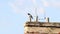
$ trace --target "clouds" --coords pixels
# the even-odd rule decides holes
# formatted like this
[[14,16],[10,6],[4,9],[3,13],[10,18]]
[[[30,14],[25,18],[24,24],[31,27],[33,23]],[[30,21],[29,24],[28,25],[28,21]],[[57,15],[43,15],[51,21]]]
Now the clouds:
[[[33,3],[34,6],[36,8],[36,7],[39,8],[40,7],[41,9],[40,10],[43,12],[44,11],[44,7],[60,7],[60,1],[58,0],[57,2],[56,0],[41,0],[39,1],[39,0],[29,0],[30,3],[28,3],[28,0],[14,0],[14,2],[11,2],[11,1],[8,3],[10,5],[14,11],[19,13],[21,11],[21,8],[23,11],[22,6],[24,8],[25,7],[26,8],[30,7],[30,5],[33,7],[32,4],[30,4],[30,3]],[[39,4],[38,2],[40,2]],[[39,7],[38,6],[39,5]],[[40,5],[42,5],[40,6]],[[43,6],[42,6],[43,5]]]
[[8,2],[8,5],[12,8],[14,13],[20,13],[21,9],[19,7],[23,5],[24,4],[24,0],[15,0],[12,2],[13,1]]
[[60,0],[47,0],[49,1],[45,0],[41,0],[43,5],[46,7],[51,7],[49,6],[54,7],[60,7]]
[[24,0],[17,0],[14,2],[15,4],[20,6],[24,4]]
[[46,7],[50,6],[49,5],[48,1],[44,0],[41,0],[42,4]]
[[18,13],[20,11],[14,3],[8,2],[10,3],[8,3],[11,8],[12,8],[14,13]]
[[60,1],[56,1],[56,0],[53,1],[51,0],[52,3],[50,3],[50,6],[56,7],[60,7]]
[[[27,8],[29,9],[28,6],[29,6],[29,4],[27,2],[30,2],[31,3],[32,2],[36,8],[37,7],[35,6],[36,5],[36,0],[30,0],[30,1],[27,1],[27,0],[15,0],[12,2],[11,0],[10,2],[7,3],[9,4],[10,7],[14,10],[15,13],[19,13],[20,12],[21,13],[24,10],[24,8],[26,9]],[[30,5],[31,5],[31,4]]]
[[39,11],[40,14],[43,14],[45,10],[43,9],[45,8],[40,8]]
[[[45,8],[46,7],[60,7],[60,0],[41,0],[42,3],[41,3]],[[40,6],[40,3],[38,3],[36,2],[39,0],[32,0],[32,1],[34,4],[35,5],[39,4]]]
[[[29,0],[17,0],[13,2],[9,1],[11,2],[8,2],[8,3],[11,8],[12,8],[14,14],[15,13],[20,13],[21,15],[21,13],[25,15],[28,13],[34,13],[33,7],[30,7],[31,3],[30,6],[28,2],[31,2],[29,3],[33,2],[34,6],[36,2],[35,0],[32,1],[32,0],[27,1]],[[29,7],[28,8],[28,6],[29,6]]]
[[36,4],[36,0],[30,0],[34,3],[32,4]]

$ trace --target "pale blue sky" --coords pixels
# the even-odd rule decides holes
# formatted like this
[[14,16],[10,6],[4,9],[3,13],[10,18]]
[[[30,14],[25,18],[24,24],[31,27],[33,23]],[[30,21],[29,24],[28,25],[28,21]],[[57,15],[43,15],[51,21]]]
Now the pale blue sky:
[[51,21],[56,22],[60,22],[60,0],[0,0],[0,34],[24,34],[24,21],[25,23],[28,19],[28,17],[27,13],[30,13],[35,16],[35,9],[33,8],[37,8],[37,11],[39,18],[41,17],[45,17],[43,16],[45,11],[46,15],[44,16],[49,17],[50,17],[50,21],[53,22]]

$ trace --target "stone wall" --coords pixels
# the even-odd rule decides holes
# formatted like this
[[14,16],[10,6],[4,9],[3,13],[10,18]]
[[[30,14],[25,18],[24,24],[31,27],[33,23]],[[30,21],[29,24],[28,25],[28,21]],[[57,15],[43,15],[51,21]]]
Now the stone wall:
[[[53,22],[50,23],[40,22],[36,23],[34,22],[29,23],[31,22],[26,22],[24,26],[24,34],[60,34],[60,23],[55,22],[57,23],[51,23]],[[42,26],[42,27],[41,28],[41,26]]]
[[30,32],[34,32],[37,33],[35,32],[44,33],[59,33],[60,32],[60,28],[52,28],[40,27],[25,27],[24,31],[25,33]]

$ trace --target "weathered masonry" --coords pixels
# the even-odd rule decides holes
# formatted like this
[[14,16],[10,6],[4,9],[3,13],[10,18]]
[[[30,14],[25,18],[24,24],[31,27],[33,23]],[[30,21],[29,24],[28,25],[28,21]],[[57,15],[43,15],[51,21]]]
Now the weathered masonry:
[[49,18],[45,18],[46,22],[42,22],[40,21],[39,23],[38,19],[38,15],[36,18],[36,21],[32,21],[31,18],[33,18],[32,15],[28,14],[30,18],[30,21],[26,22],[24,25],[24,34],[60,34],[60,22],[49,22]]
[[59,34],[60,32],[60,23],[54,22],[55,23],[50,22],[52,23],[42,22],[37,22],[39,23],[31,22],[26,22],[24,26],[24,34]]

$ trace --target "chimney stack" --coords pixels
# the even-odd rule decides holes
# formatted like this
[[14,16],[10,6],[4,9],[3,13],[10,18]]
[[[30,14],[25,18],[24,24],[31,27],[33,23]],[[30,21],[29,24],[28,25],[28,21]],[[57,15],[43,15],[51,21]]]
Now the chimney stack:
[[36,23],[38,23],[38,16],[36,16]]
[[49,23],[49,17],[46,17],[46,22]]

